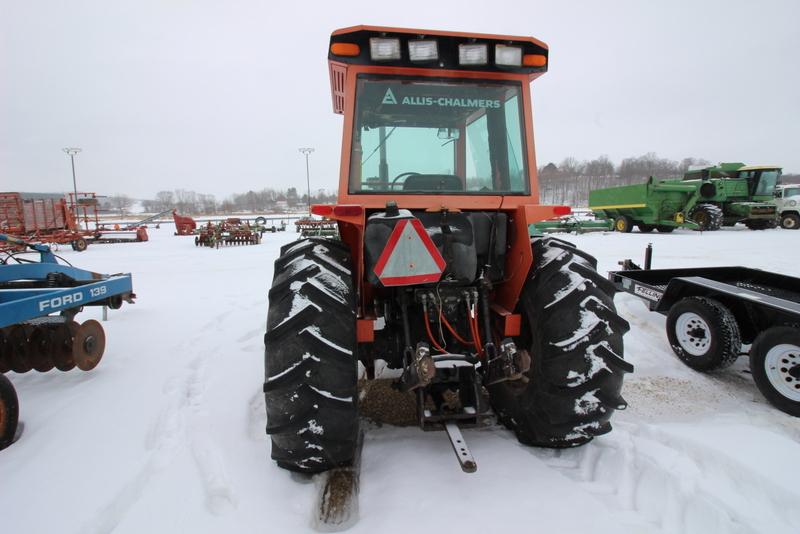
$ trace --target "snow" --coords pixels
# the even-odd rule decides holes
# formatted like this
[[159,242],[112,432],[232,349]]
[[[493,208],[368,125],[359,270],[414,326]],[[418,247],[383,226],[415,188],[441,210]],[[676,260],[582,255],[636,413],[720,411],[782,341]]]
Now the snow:
[[[18,391],[25,430],[19,442],[0,453],[0,511],[4,532],[15,534],[185,532],[200,533],[310,532],[316,487],[312,481],[281,470],[270,460],[263,401],[263,338],[272,267],[281,247],[297,237],[293,232],[266,234],[261,245],[216,248],[195,248],[192,237],[175,237],[167,224],[151,230],[149,243],[94,245],[81,254],[63,247],[58,253],[79,267],[102,272],[132,272],[137,303],[109,313],[106,355],[92,372],[8,374]],[[663,316],[649,312],[643,300],[621,293],[614,301],[632,330],[625,338],[626,356],[637,368],[626,380],[623,395],[630,405],[611,419],[615,430],[582,447],[558,451],[521,446],[510,432],[498,426],[462,432],[480,468],[473,474],[462,474],[445,433],[387,426],[367,429],[362,461],[360,519],[350,533],[535,531],[571,533],[794,533],[800,531],[800,464],[800,421],[771,408],[756,389],[743,358],[725,371],[704,375],[687,368],[673,354],[666,339]],[[738,228],[704,233],[678,230],[672,234],[592,234],[562,237],[597,256],[601,273],[618,268],[617,261],[627,257],[640,264],[647,242],[654,244],[654,268],[744,264],[800,277],[800,233],[776,229],[758,232]],[[87,309],[78,320],[101,319],[100,309]],[[302,429],[312,439],[324,430],[315,424]]]

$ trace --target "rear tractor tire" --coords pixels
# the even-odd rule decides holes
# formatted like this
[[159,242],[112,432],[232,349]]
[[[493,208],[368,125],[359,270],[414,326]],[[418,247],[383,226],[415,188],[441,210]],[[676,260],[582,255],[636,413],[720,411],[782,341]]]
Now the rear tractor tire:
[[342,242],[310,237],[282,247],[281,255],[275,263],[275,274],[270,292],[265,343],[265,382],[264,387],[267,416],[267,430],[272,442],[272,457],[280,467],[294,471],[316,473],[347,464],[354,458],[358,434],[356,330],[355,297],[352,274],[352,262],[348,248]]
[[723,210],[718,206],[711,204],[697,204],[688,214],[690,220],[699,225],[698,231],[715,231],[721,228],[723,220]]
[[671,307],[666,320],[667,337],[674,352],[686,365],[698,371],[711,371],[729,366],[739,357],[742,345],[738,324],[732,312],[717,300],[705,297],[686,297],[676,303]]
[[633,366],[623,359],[623,334],[629,330],[629,324],[617,314],[613,302],[614,286],[596,271],[596,260],[570,243],[554,238],[532,240],[534,264],[520,298],[518,310],[523,316],[522,332],[517,341],[518,346],[528,347],[532,360],[526,381],[502,382],[488,387],[491,403],[500,421],[515,433],[521,444],[557,448],[579,446],[611,430],[610,419],[614,411],[628,406],[620,394],[625,373],[633,372]]

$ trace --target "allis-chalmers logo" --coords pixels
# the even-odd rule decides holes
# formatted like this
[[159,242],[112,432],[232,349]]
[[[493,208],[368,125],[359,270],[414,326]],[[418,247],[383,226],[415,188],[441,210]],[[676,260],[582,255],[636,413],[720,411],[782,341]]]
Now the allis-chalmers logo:
[[[423,96],[403,96],[400,102],[401,105],[426,106],[456,107],[471,108],[493,108],[498,109],[502,106],[499,100],[464,98],[438,97]],[[399,103],[391,88],[387,88],[381,103],[385,105],[389,104],[394,105]]]

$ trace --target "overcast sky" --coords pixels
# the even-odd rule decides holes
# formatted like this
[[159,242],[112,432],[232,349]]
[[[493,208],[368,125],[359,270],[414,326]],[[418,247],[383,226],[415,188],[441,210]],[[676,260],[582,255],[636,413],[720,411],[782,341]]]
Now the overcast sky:
[[0,0],[0,191],[64,191],[72,188],[68,157],[60,150],[69,145],[83,148],[76,160],[79,189],[147,198],[164,189],[190,189],[222,199],[235,192],[305,185],[305,164],[297,147],[315,146],[311,159],[312,188],[336,189],[343,117],[332,113],[326,58],[329,33],[336,28],[364,24],[533,36],[550,45],[550,71],[533,83],[535,143],[539,165],[569,156],[587,159],[606,154],[614,161],[652,151],[672,160],[694,155],[712,160],[784,165],[785,172],[800,172],[800,3],[796,1],[613,1],[559,2],[551,0],[459,1],[430,0],[305,2],[241,0],[159,0],[113,1]]

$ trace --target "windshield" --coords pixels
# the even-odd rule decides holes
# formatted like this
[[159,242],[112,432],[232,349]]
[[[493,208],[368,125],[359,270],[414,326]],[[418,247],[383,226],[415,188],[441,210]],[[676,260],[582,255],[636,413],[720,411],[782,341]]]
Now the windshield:
[[798,188],[784,188],[783,191],[783,197],[786,198],[794,196],[800,196],[800,187],[796,187]]
[[762,171],[754,195],[767,195],[772,196],[774,193],[776,184],[780,175],[780,171],[775,170],[771,171]]
[[356,91],[356,113],[354,125],[350,170],[350,193],[379,193],[418,194],[423,193],[454,194],[529,194],[522,113],[521,84],[513,82],[463,81],[458,82],[415,78],[395,78],[361,75],[358,80]]

